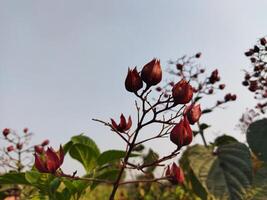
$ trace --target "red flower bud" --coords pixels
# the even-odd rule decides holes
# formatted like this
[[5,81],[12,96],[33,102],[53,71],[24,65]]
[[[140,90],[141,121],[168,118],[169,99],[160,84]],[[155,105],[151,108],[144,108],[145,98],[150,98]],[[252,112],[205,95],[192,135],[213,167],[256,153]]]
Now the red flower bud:
[[232,96],[229,92],[228,94],[226,94],[224,98],[226,102],[231,100]]
[[35,152],[39,154],[41,154],[45,151],[44,150],[43,146],[37,145],[35,145],[34,148]]
[[187,117],[185,117],[181,119],[179,123],[175,125],[170,134],[170,139],[173,143],[177,145],[179,149],[183,146],[189,145],[191,143],[193,136],[191,128],[188,121]]
[[192,99],[193,95],[193,89],[192,87],[186,80],[182,79],[182,80],[175,84],[172,89],[172,95],[176,104],[185,104],[189,102]]
[[49,140],[47,139],[48,140],[44,140],[41,144],[41,146],[45,146],[49,144]]
[[186,108],[185,111],[185,115],[187,116],[189,123],[193,125],[194,123],[198,121],[202,113],[201,110],[200,104],[196,105],[192,105]]
[[23,148],[23,144],[21,143],[17,143],[16,146],[17,149],[20,150]]
[[10,152],[14,150],[14,146],[11,145],[7,147],[7,151]]
[[10,133],[10,129],[6,128],[2,131],[2,135],[3,133],[4,137],[8,137],[6,136]]
[[153,59],[153,60],[146,64],[143,68],[141,74],[142,80],[148,85],[146,86],[150,86],[157,85],[162,79],[162,72],[160,64],[160,61],[156,59]]
[[219,87],[219,89],[223,90],[225,88],[225,84],[220,84]]
[[252,80],[254,81],[250,81],[249,84],[250,84],[248,88],[251,92],[255,92],[258,88],[258,84],[257,80]]
[[179,63],[177,65],[176,63],[176,67],[178,70],[182,70],[184,65]]
[[24,128],[23,131],[25,134],[28,133],[28,128]]
[[60,146],[60,148],[59,152],[56,152],[52,149],[54,148],[48,148],[46,152],[42,156],[37,153],[34,154],[35,158],[35,164],[34,164],[38,171],[44,173],[55,173],[60,166],[62,165],[64,158],[64,152],[62,146]]
[[165,176],[169,177],[169,181],[173,184],[183,184],[185,177],[184,179],[184,174],[181,168],[179,167],[174,163],[173,163],[170,169],[170,166],[168,166],[166,171]]
[[196,58],[200,58],[202,54],[201,53],[202,52],[197,53],[195,56]]
[[123,114],[121,114],[120,118],[120,122],[118,126],[117,123],[112,119],[111,118],[112,127],[114,130],[119,132],[123,133],[131,128],[132,124],[132,121],[130,116],[129,115],[128,122],[126,122],[126,120]]
[[142,88],[143,87],[143,83],[141,78],[136,68],[136,66],[133,70],[129,69],[128,68],[128,73],[126,78],[125,81],[125,87],[127,91],[132,92],[136,92]]
[[237,97],[235,94],[231,96],[231,100],[234,101],[238,98]]
[[260,41],[261,45],[265,46],[267,42],[265,38],[261,38]]
[[209,80],[210,83],[213,84],[218,81],[220,80],[220,78],[218,74],[218,70],[217,69],[212,72],[210,77]]
[[209,95],[210,94],[213,94],[213,89],[212,88],[208,90]]

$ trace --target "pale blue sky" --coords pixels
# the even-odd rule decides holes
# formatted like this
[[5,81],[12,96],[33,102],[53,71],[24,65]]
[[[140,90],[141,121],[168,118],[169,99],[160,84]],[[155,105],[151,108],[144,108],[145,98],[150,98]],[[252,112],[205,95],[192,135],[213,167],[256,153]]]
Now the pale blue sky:
[[[0,104],[0,128],[10,127],[19,130],[28,127],[36,134],[33,141],[39,141],[45,138],[49,138],[55,146],[65,142],[73,135],[83,132],[94,139],[102,150],[110,148],[122,148],[122,142],[106,128],[92,121],[94,117],[108,120],[111,117],[118,118],[121,112],[127,115],[134,112],[134,97],[124,89],[124,81],[128,66],[139,66],[147,62],[154,57],[160,58],[163,66],[167,63],[167,59],[180,57],[185,54],[191,54],[201,51],[204,57],[199,61],[210,70],[216,67],[220,70],[223,81],[227,84],[227,91],[238,93],[238,102],[230,104],[225,112],[220,110],[204,120],[214,125],[209,131],[210,139],[216,134],[225,132],[230,133],[244,141],[244,138],[235,127],[243,111],[254,104],[252,95],[240,84],[243,76],[242,69],[248,66],[248,60],[242,53],[254,43],[258,38],[267,34],[267,1],[229,0],[220,1],[208,0],[167,1],[145,0],[115,0],[104,1],[78,0],[74,1],[62,0],[48,0],[44,1],[28,0],[20,1],[0,0],[0,89],[1,93]],[[168,152],[174,148],[167,140],[157,150],[162,153]],[[156,147],[160,144],[155,142],[152,146]],[[209,100],[204,104],[210,104]]]

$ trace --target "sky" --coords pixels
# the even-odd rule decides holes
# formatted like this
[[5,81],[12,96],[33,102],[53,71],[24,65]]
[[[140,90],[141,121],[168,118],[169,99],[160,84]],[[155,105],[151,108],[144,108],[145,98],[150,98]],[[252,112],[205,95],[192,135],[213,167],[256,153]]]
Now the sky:
[[[223,81],[226,85],[226,90],[237,94],[238,102],[228,104],[226,110],[218,110],[202,120],[213,125],[207,132],[207,137],[209,141],[221,134],[225,133],[233,135],[241,141],[245,141],[245,137],[236,127],[238,120],[247,107],[252,107],[255,103],[253,96],[241,84],[244,74],[242,69],[248,69],[249,61],[244,55],[244,51],[254,45],[259,38],[267,34],[267,1],[231,0],[218,1],[210,0],[189,0],[185,1],[175,0],[162,1],[156,0],[112,0],[108,1],[98,0],[48,0],[44,1],[28,0],[20,1],[0,0],[0,89],[1,93],[0,104],[0,128],[11,128],[20,133],[25,126],[35,133],[33,144],[48,138],[55,148],[69,140],[71,136],[82,133],[94,139],[102,151],[109,149],[123,149],[123,142],[107,128],[91,120],[96,118],[108,121],[111,117],[118,120],[120,113],[127,115],[134,115],[134,96],[126,91],[124,87],[124,81],[128,67],[138,66],[138,70],[146,63],[155,57],[160,58],[163,70],[169,59],[175,59],[184,55],[192,55],[200,51],[203,55],[199,62],[209,71],[218,68]],[[148,144],[162,155],[172,151],[175,147],[166,140]],[[68,160],[65,165],[66,168],[77,168],[76,163]],[[210,105],[215,100],[207,99],[203,104]],[[201,141],[196,137],[195,142]]]

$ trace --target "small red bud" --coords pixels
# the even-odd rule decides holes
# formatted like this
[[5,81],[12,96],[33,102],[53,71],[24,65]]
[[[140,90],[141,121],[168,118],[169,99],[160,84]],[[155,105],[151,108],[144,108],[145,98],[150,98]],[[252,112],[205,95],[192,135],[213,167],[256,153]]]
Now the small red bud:
[[176,63],[176,68],[179,70],[183,70],[184,65],[179,63],[177,65]]
[[235,94],[231,96],[231,100],[234,101],[238,98],[237,97]]
[[204,73],[205,71],[205,69],[200,69],[200,73]]
[[250,59],[251,63],[255,63],[256,62],[256,58],[252,57]]
[[189,103],[193,96],[193,89],[192,87],[186,80],[182,79],[182,80],[175,84],[172,89],[172,95],[176,104],[184,104]]
[[23,148],[23,144],[21,143],[17,143],[16,146],[17,149],[20,150]]
[[191,143],[193,136],[193,134],[190,126],[187,117],[185,117],[181,119],[179,123],[175,125],[170,134],[170,139],[173,143],[177,145],[179,149],[183,146],[189,145]]
[[49,140],[44,140],[41,144],[41,146],[45,146],[49,144]]
[[129,69],[128,68],[128,73],[126,78],[125,81],[125,87],[127,91],[132,92],[136,92],[142,88],[143,87],[143,83],[141,78],[136,68],[136,66],[133,70]]
[[187,117],[190,124],[192,125],[196,122],[199,121],[199,117],[200,118],[202,113],[201,110],[200,104],[196,105],[192,105],[187,108],[186,109],[185,113]]
[[226,94],[224,98],[226,102],[231,100],[232,99],[232,95],[229,93],[227,94]]
[[202,52],[197,53],[195,56],[196,58],[200,58],[202,54],[201,53]]
[[265,38],[261,38],[260,40],[260,44],[264,46],[265,46],[267,42]]
[[4,137],[7,137],[9,135],[10,131],[10,129],[6,128],[2,131],[2,135],[3,133]]
[[120,122],[118,125],[112,118],[111,120],[112,128],[116,131],[123,133],[131,128],[132,124],[132,121],[130,116],[129,115],[128,122],[126,122],[126,120],[123,114],[121,114],[120,118]]
[[223,90],[225,88],[225,84],[220,84],[219,87],[219,89]]
[[157,87],[156,90],[156,91],[161,92],[162,90],[162,88],[161,87]]
[[174,163],[173,163],[171,167],[169,166],[168,165],[167,169],[165,173],[165,176],[169,177],[169,181],[173,184],[183,184],[184,182],[184,178],[185,180],[183,170]]
[[14,146],[11,145],[7,147],[7,151],[10,152],[14,150]]
[[28,128],[24,128],[23,131],[25,134],[28,133]]
[[210,94],[213,94],[213,89],[212,88],[208,90],[209,95]]
[[162,72],[160,64],[160,60],[154,59],[153,60],[146,64],[143,68],[141,72],[141,77],[143,81],[148,85],[146,86],[150,86],[157,85],[162,79]]
[[213,71],[212,72],[209,78],[209,82],[212,84],[213,84],[218,81],[220,80],[219,73],[218,75],[218,70],[217,69]]
[[37,145],[35,145],[34,148],[35,152],[39,154],[41,154],[45,151],[44,150],[43,146]]

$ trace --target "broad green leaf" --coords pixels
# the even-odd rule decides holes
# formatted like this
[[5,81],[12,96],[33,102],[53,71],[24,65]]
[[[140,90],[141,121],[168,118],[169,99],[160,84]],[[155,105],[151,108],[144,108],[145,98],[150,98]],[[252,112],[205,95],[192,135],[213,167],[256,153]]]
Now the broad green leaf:
[[227,144],[235,143],[238,142],[234,137],[227,135],[223,135],[218,137],[217,137],[214,142],[215,147],[216,146],[219,146]]
[[[251,186],[252,172],[252,166],[250,154],[249,150],[246,145],[239,143],[233,143],[224,145],[218,147],[216,155],[213,152],[212,148],[206,148],[201,145],[197,145],[190,147],[185,151],[181,160],[180,161],[182,167],[185,171],[186,177],[189,173],[189,177],[192,176],[192,172],[196,176],[192,179],[197,178],[199,182],[203,187],[202,189],[196,181],[197,180],[190,180],[192,184],[193,190],[203,199],[207,198],[205,192],[203,188],[208,191],[218,199],[221,200],[235,200],[244,199],[246,194],[246,190]],[[199,189],[201,189],[201,193],[200,194]]]
[[28,182],[32,184],[33,184],[37,183],[41,176],[41,174],[39,172],[35,171],[29,171],[25,173],[25,177]]
[[259,159],[263,161],[267,161],[267,147],[266,143],[267,139],[267,119],[263,119],[252,123],[248,128],[247,133],[247,141],[249,145],[249,146],[253,152]]
[[13,172],[11,173],[7,173],[3,175],[0,176],[0,183],[3,184],[15,184],[30,185],[30,183],[26,180],[25,175],[25,173],[17,173]]
[[244,199],[246,196],[246,190],[250,188],[252,180],[252,164],[251,159],[250,152],[248,148],[245,144],[239,143],[234,143],[230,144],[224,145],[218,147],[217,152],[217,157],[216,162],[214,162],[210,170],[209,174],[207,178],[207,184],[209,191],[214,194],[214,196],[220,199],[224,199],[235,200]]
[[209,196],[206,181],[209,171],[214,162],[216,158],[216,157],[213,156],[211,148],[206,148],[205,146],[201,145],[193,145],[195,146],[188,147],[186,151],[183,153],[182,157],[179,161],[182,168],[185,174],[186,181],[187,187],[193,187],[189,189],[191,189],[203,200],[207,200]]
[[82,164],[88,174],[95,166],[96,160],[98,156],[98,153],[90,146],[84,145],[86,144],[76,143],[78,144],[74,144],[69,151],[70,156],[75,159],[79,161]]
[[[99,166],[104,165],[104,164],[113,162],[125,157],[126,153],[125,151],[117,150],[110,150],[106,151],[101,154],[100,155],[97,160],[97,163]],[[138,156],[137,155],[137,154],[131,154],[130,157]]]
[[263,167],[258,170],[253,178],[253,189],[252,187],[253,198],[251,199],[256,200],[265,200],[267,196],[267,168],[266,163]]
[[71,140],[73,143],[74,144],[82,144],[88,146],[92,147],[90,148],[93,149],[98,156],[100,153],[100,151],[98,147],[94,141],[90,138],[84,135],[76,135],[78,136],[73,136],[71,139]]
[[[95,177],[97,179],[111,181],[115,181],[118,175],[120,170],[118,169],[110,169],[112,170],[108,170],[100,174]],[[96,189],[94,188],[102,182],[93,182],[91,186],[91,190]]]

